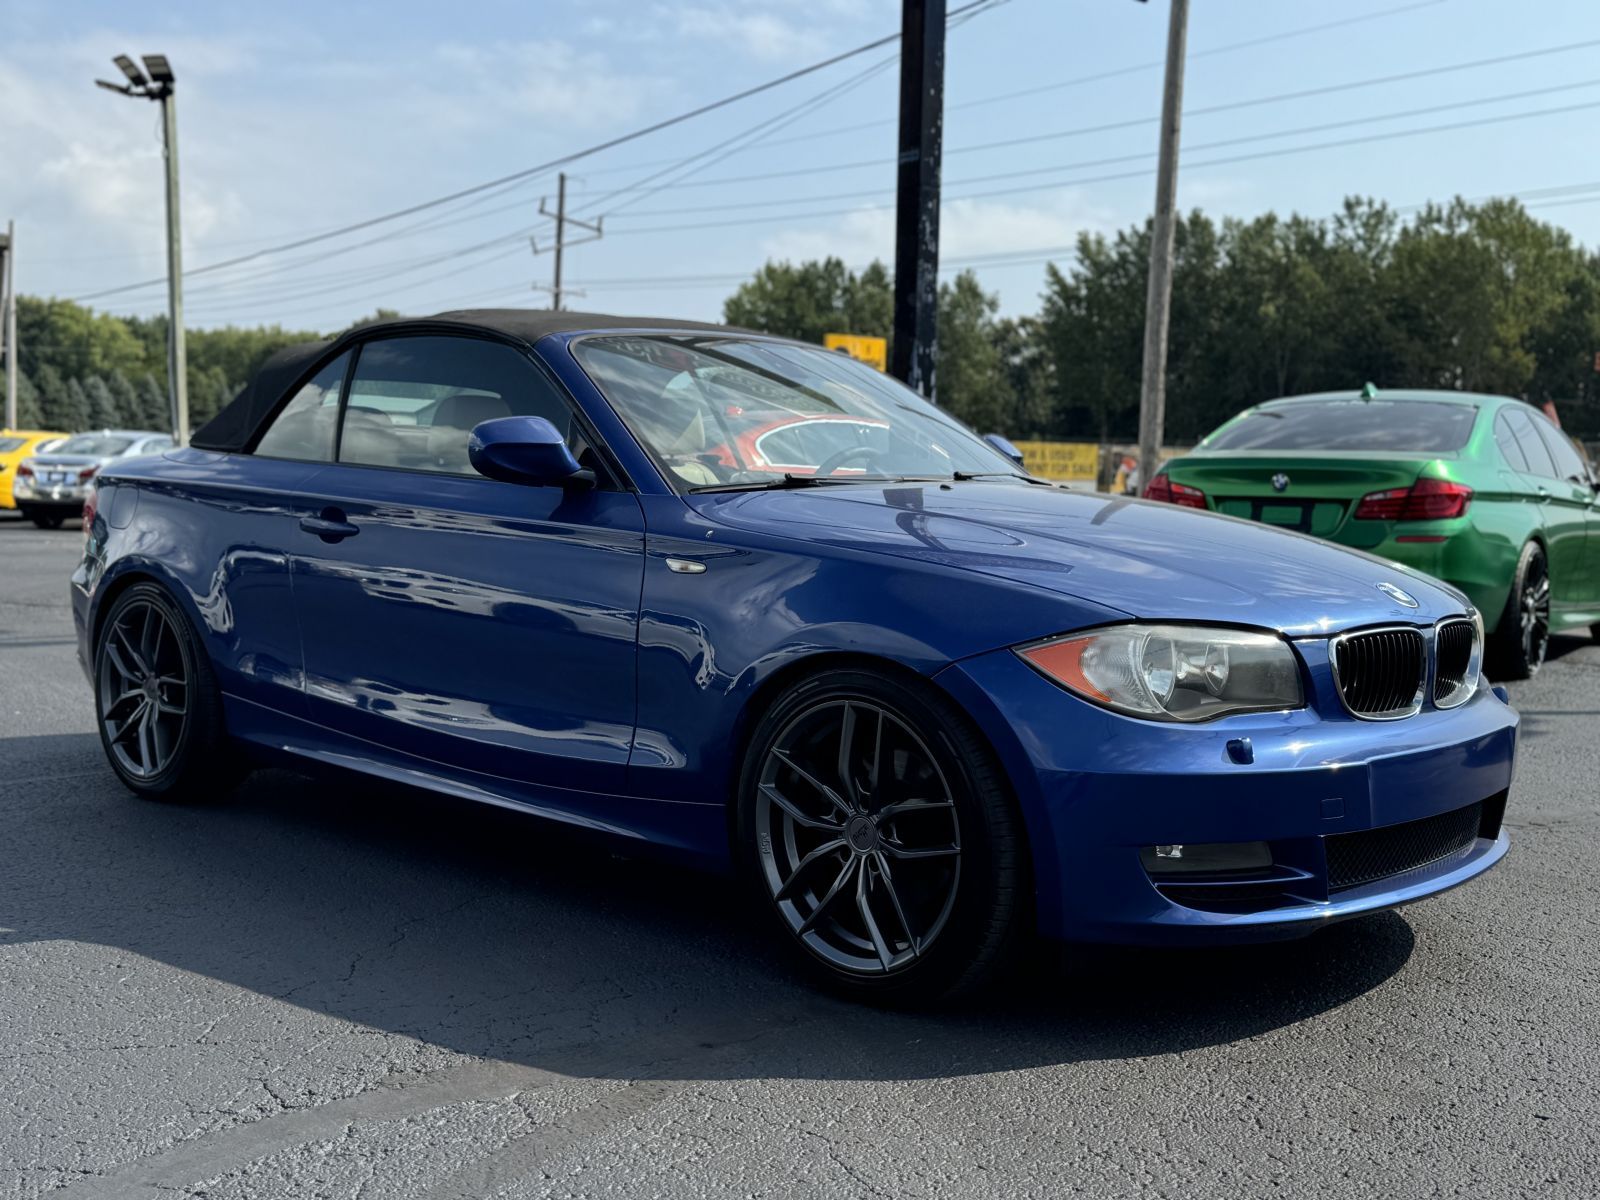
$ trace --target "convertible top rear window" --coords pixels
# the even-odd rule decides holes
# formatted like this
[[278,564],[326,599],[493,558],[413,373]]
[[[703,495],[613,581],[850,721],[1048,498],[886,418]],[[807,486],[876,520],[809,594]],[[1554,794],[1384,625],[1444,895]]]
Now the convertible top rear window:
[[1434,454],[1451,453],[1465,446],[1478,413],[1475,406],[1456,402],[1335,398],[1268,403],[1244,414],[1212,434],[1201,445],[1208,450],[1267,450],[1386,451]]

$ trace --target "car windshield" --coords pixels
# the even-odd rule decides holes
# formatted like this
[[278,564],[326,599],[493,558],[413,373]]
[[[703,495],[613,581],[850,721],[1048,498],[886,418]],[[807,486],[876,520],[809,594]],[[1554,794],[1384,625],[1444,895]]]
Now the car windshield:
[[969,431],[890,377],[841,354],[817,348],[723,335],[597,335],[575,342],[574,355],[635,435],[675,483],[690,489],[759,486],[796,478],[847,481],[913,478],[951,479],[955,474],[1019,474],[1018,468]]
[[79,455],[101,457],[110,457],[122,454],[132,445],[132,439],[101,434],[83,434],[66,439],[49,452],[64,455]]
[[25,438],[8,437],[6,438],[0,438],[0,454],[8,453],[16,450],[24,444]]
[[1477,412],[1476,407],[1465,403],[1409,400],[1391,401],[1342,398],[1269,403],[1242,415],[1205,439],[1200,445],[1205,450],[1350,451],[1384,451],[1435,454],[1450,453],[1461,449],[1469,438]]

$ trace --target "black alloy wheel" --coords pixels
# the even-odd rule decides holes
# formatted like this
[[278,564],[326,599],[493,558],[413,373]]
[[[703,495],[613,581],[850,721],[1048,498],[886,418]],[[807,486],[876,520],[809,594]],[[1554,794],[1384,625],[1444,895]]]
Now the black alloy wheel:
[[142,796],[167,799],[189,799],[213,795],[231,785],[235,772],[225,750],[220,698],[211,669],[184,615],[158,585],[140,582],[119,595],[99,628],[95,657],[95,692],[98,726],[108,761],[126,786]]
[[962,715],[928,688],[853,670],[809,679],[778,702],[758,727],[746,760],[741,796],[741,823],[754,881],[790,943],[814,972],[848,992],[904,1001],[926,1001],[973,988],[994,974],[1022,924],[1024,874],[1021,827],[992,756]]
[[1501,678],[1526,679],[1536,674],[1546,657],[1550,632],[1551,606],[1551,583],[1546,554],[1537,543],[1530,542],[1524,547],[1519,560],[1507,606],[1490,642]]

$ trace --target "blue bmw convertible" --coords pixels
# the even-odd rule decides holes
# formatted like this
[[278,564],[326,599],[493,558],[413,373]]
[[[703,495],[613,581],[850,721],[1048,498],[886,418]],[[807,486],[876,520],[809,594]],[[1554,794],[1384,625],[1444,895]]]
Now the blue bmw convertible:
[[1187,944],[1287,937],[1439,892],[1484,872],[1507,852],[1504,818],[1519,719],[1480,673],[1484,623],[1458,591],[1406,568],[1285,531],[1169,505],[1064,491],[1025,474],[998,439],[980,438],[885,375],[824,349],[711,325],[522,311],[473,311],[382,323],[282,352],[185,448],[104,468],[86,512],[86,552],[71,581],[77,637],[110,767],[139,796],[209,799],[238,764],[267,758],[492,803],[742,873],[778,937],[823,980],[858,995],[912,1003],[977,988],[1035,931],[1057,939]]

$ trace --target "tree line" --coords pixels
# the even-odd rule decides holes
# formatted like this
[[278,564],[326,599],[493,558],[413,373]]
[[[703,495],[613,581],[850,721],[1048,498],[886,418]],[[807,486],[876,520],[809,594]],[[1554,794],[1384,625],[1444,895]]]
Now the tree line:
[[[1428,206],[1407,219],[1379,202],[1350,198],[1333,218],[1264,216],[1216,221],[1195,209],[1177,222],[1166,425],[1169,442],[1191,443],[1247,405],[1275,397],[1322,390],[1416,387],[1489,392],[1554,403],[1566,429],[1578,437],[1600,439],[1600,257],[1510,200]],[[1037,314],[1005,318],[970,270],[940,285],[937,400],[975,427],[1016,437],[1130,442],[1136,438],[1150,229],[1148,223],[1110,235],[1080,234],[1072,260],[1047,266]],[[821,262],[769,263],[725,301],[724,316],[730,323],[814,341],[831,331],[891,337],[893,281],[879,262],[855,273],[831,258]]]
[[[19,354],[18,415],[20,428],[66,431],[105,428],[170,430],[166,318],[123,317],[100,313],[70,301],[19,296],[17,313]],[[326,336],[317,332],[275,326],[187,330],[187,378],[191,427],[199,427],[232,398],[266,358],[284,346]],[[362,322],[398,315],[386,309]]]
[[[1168,372],[1167,440],[1191,443],[1246,405],[1281,395],[1329,389],[1420,387],[1487,391],[1553,402],[1565,427],[1580,438],[1600,439],[1600,257],[1511,200],[1429,206],[1406,218],[1379,202],[1350,198],[1332,218],[1266,215],[1217,221],[1195,209],[1178,220]],[[938,400],[970,424],[1017,438],[1131,441],[1137,430],[1149,223],[1109,235],[1081,234],[1072,257],[1046,268],[1037,312],[1001,318],[997,299],[967,270],[940,285]],[[99,314],[71,301],[19,297],[20,417],[24,427],[71,430],[114,426],[167,429],[166,320]],[[891,336],[893,279],[881,262],[854,271],[832,258],[796,264],[769,262],[724,301],[724,318],[732,324],[817,342],[830,332]],[[322,335],[275,326],[189,331],[187,371],[192,424],[198,426],[231,398],[266,357],[284,345]]]

